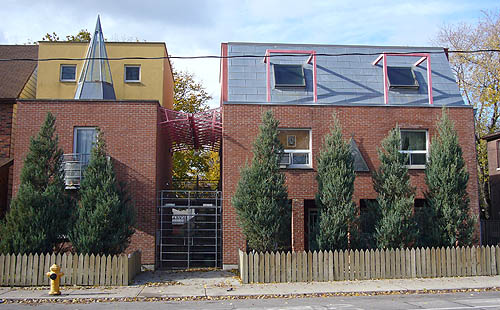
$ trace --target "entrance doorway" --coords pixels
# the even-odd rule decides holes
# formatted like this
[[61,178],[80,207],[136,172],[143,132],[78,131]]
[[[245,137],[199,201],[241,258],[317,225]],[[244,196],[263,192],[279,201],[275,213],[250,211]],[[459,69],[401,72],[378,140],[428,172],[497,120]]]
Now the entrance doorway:
[[185,269],[201,267],[220,267],[222,258],[221,191],[186,191],[166,190],[159,193],[159,227],[157,236],[158,254],[158,267],[168,269]]

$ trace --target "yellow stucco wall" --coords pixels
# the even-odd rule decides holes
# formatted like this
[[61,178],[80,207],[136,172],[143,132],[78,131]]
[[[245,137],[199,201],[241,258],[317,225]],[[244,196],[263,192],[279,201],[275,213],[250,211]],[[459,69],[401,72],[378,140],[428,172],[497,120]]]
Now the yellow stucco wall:
[[36,93],[37,73],[37,68],[35,68],[30,77],[24,86],[20,94],[19,95],[19,99],[35,99],[36,97]]
[[[132,100],[136,99],[151,100],[158,100],[163,107],[171,108],[173,99],[173,80],[169,59],[156,59],[154,60],[109,60],[115,93],[118,100]],[[37,99],[73,99],[76,92],[77,82],[60,82],[60,65],[65,64],[77,64],[77,80],[80,75],[84,61],[57,61],[39,61],[36,94]],[[122,42],[106,42],[107,53],[109,58],[130,57],[154,57],[167,56],[166,48],[164,43]],[[54,58],[85,58],[87,50],[88,43],[65,42],[45,42],[41,41],[39,47],[39,59]],[[140,83],[124,83],[124,71],[125,65],[141,65]]]

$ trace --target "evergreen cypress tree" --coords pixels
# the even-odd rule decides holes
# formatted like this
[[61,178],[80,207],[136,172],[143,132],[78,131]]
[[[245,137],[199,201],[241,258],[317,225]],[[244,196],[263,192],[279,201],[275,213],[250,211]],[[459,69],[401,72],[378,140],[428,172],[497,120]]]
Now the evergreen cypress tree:
[[287,196],[287,190],[285,184],[285,177],[279,170],[280,155],[284,150],[278,138],[278,129],[279,122],[274,118],[273,113],[269,110],[263,114],[262,123],[259,127],[259,133],[253,145],[254,158],[250,165],[246,164],[241,171],[241,176],[235,193],[232,199],[232,203],[236,210],[239,219],[239,223],[247,240],[250,249],[258,251],[275,251],[281,249],[290,235],[289,226],[290,228],[291,208]]
[[397,125],[382,142],[382,148],[378,150],[380,163],[380,167],[372,176],[375,191],[378,193],[377,202],[380,217],[376,227],[375,237],[379,248],[392,248],[407,247],[411,245],[415,242],[418,232],[416,224],[413,218],[414,194],[415,189],[411,185],[407,167],[405,166],[407,162],[407,154],[400,153],[401,139],[400,130]]
[[429,205],[428,212],[430,213],[429,217],[433,217],[434,222],[429,229],[437,226],[440,239],[436,241],[441,245],[446,246],[465,246],[470,245],[473,241],[473,236],[476,219],[470,214],[469,199],[467,191],[467,184],[469,177],[462,154],[462,150],[459,144],[457,134],[445,108],[443,108],[442,116],[437,125],[438,129],[438,135],[432,138],[429,161],[426,168],[425,175],[425,179],[428,189],[426,196]]
[[36,138],[31,138],[30,142],[29,151],[24,162],[20,177],[20,185],[17,195],[12,201],[10,209],[0,228],[0,252],[7,253],[43,253],[52,252],[60,241],[60,237],[67,233],[68,221],[72,212],[71,201],[65,193],[64,173],[61,168],[62,162],[62,151],[58,146],[58,138],[55,134],[55,117],[49,112]]
[[318,157],[318,172],[317,176],[318,186],[318,192],[316,196],[316,204],[319,208],[319,228],[317,238],[318,245],[321,250],[347,249],[349,244],[349,234],[352,244],[357,236],[357,227],[356,223],[357,215],[357,208],[352,199],[354,188],[355,173],[354,168],[354,160],[350,150],[350,144],[343,140],[341,127],[337,118],[334,115],[334,125],[324,139],[323,145]]
[[102,133],[98,132],[97,142],[92,149],[89,164],[84,173],[80,191],[80,200],[73,229],[70,232],[70,241],[77,252],[82,253],[105,254],[120,254],[127,248],[131,236],[134,232],[133,228],[135,216],[134,208],[122,186],[117,184],[112,162],[107,156],[105,143]]

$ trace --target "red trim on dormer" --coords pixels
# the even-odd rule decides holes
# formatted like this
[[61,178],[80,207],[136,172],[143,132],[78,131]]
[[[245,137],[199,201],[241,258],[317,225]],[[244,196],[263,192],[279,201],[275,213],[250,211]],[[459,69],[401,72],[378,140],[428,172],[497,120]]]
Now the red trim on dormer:
[[271,102],[270,71],[270,61],[267,61],[271,53],[292,54],[308,54],[310,55],[306,63],[311,63],[312,60],[313,68],[313,101],[317,103],[317,68],[316,55],[316,51],[312,50],[307,51],[299,50],[290,50],[272,49],[268,49],[265,54],[264,61],[267,65],[266,64],[267,96],[267,102]]
[[426,67],[427,75],[428,92],[429,100],[429,104],[433,104],[432,85],[432,75],[430,55],[429,53],[383,53],[377,57],[371,65],[377,65],[382,59],[383,61],[384,85],[384,100],[385,104],[388,104],[388,88],[387,65],[387,56],[402,56],[417,57],[421,57],[414,65],[415,67],[419,65],[425,61],[427,61],[427,69]]
[[227,60],[228,52],[228,44],[226,43],[222,43],[221,46],[221,56],[222,56],[220,64],[220,78],[221,88],[220,105],[222,108],[223,102],[227,102],[228,98],[228,58]]

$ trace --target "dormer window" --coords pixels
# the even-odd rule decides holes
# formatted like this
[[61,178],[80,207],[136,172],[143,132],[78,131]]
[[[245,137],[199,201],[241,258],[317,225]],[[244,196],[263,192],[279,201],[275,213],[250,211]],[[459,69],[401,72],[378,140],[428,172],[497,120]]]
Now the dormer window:
[[305,83],[304,70],[302,65],[286,64],[273,64],[274,74],[275,88],[288,87],[305,87]]
[[387,74],[389,83],[389,87],[392,89],[397,88],[401,88],[418,89],[419,87],[418,81],[417,81],[412,67],[401,67],[387,66]]

